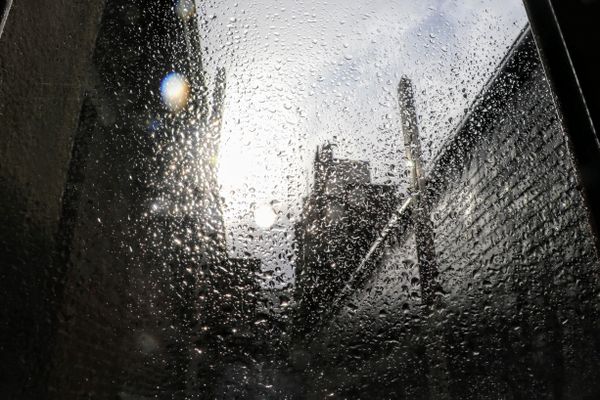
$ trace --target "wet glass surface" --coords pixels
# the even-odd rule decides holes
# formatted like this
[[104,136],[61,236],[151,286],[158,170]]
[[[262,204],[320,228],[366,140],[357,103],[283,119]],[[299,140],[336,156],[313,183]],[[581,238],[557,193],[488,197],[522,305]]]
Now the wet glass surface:
[[563,129],[520,0],[341,1],[271,1],[117,0],[78,2],[58,0],[36,10],[23,2],[13,4],[0,40],[0,156],[3,311],[0,327],[0,398],[18,399],[594,399],[600,396],[599,267],[593,236]]

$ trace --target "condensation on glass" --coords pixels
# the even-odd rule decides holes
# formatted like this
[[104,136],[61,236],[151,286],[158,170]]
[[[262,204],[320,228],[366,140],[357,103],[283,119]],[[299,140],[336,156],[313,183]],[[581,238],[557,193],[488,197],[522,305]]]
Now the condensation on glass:
[[2,229],[4,310],[1,331],[0,398],[29,399],[592,399],[600,397],[599,265],[588,218],[558,114],[520,0],[272,1],[116,0],[76,2],[57,0],[36,8],[25,2],[14,3],[0,39]]

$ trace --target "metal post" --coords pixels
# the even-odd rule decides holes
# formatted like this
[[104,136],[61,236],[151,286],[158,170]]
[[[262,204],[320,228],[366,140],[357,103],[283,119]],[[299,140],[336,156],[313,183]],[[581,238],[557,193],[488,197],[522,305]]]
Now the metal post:
[[399,83],[398,94],[406,155],[411,169],[411,189],[414,200],[413,211],[413,221],[415,228],[417,255],[423,303],[431,306],[434,302],[436,289],[435,280],[438,274],[433,237],[433,225],[430,218],[431,207],[426,188],[426,179],[423,174],[423,168],[422,157],[412,83],[407,77],[403,77]]

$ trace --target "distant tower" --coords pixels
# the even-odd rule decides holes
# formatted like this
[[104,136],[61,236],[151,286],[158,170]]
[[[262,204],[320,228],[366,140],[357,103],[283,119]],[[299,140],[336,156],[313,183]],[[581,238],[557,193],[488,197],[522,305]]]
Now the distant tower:
[[185,49],[185,63],[184,70],[188,71],[191,87],[191,96],[188,111],[184,117],[188,119],[191,129],[188,133],[188,140],[194,148],[187,153],[193,155],[194,172],[194,209],[192,213],[198,232],[200,248],[199,253],[203,259],[203,263],[222,262],[227,256],[222,200],[220,195],[217,168],[220,145],[222,121],[226,83],[226,73],[224,68],[219,68],[216,75],[214,84],[212,105],[208,105],[208,89],[206,83],[206,72],[203,65],[201,43],[198,17],[195,0],[179,0],[177,10],[183,25]]
[[[185,106],[169,110],[164,120],[164,131],[161,140],[157,145],[162,166],[156,184],[157,195],[152,206],[155,234],[161,239],[157,241],[157,262],[165,264],[171,275],[166,289],[169,293],[172,310],[171,323],[172,329],[169,350],[175,361],[173,367],[181,378],[177,390],[196,391],[203,382],[210,384],[211,367],[198,357],[206,357],[215,352],[204,343],[198,345],[198,336],[204,332],[213,333],[211,327],[222,324],[223,314],[214,311],[215,297],[222,293],[227,283],[224,277],[231,263],[227,255],[222,201],[219,188],[217,169],[226,83],[225,69],[219,68],[214,79],[212,104],[209,104],[206,72],[202,63],[200,35],[194,0],[181,0],[175,4],[174,10],[178,17],[179,28],[174,33],[174,56],[172,70],[185,84]],[[198,352],[201,345],[203,354]]]
[[166,122],[168,134],[167,143],[163,146],[165,165],[159,186],[159,198],[155,206],[157,211],[172,217],[174,224],[174,242],[188,247],[197,264],[205,267],[209,264],[221,261],[226,258],[226,244],[222,202],[219,191],[217,169],[226,82],[225,69],[219,68],[215,77],[212,104],[209,105],[206,73],[202,61],[200,33],[194,0],[180,0],[174,6],[181,28],[175,44],[174,71],[182,76],[189,87],[189,96],[184,107],[169,115]]
[[200,252],[208,263],[220,262],[227,258],[226,240],[223,213],[223,206],[218,179],[218,161],[220,146],[224,96],[226,84],[225,70],[220,68],[216,76],[213,97],[212,109],[206,120],[201,124],[200,133],[193,132],[190,139],[195,145],[194,151],[190,153],[196,155],[195,164],[194,198],[195,206],[192,214],[197,224],[196,229],[203,235],[202,240],[204,247]]

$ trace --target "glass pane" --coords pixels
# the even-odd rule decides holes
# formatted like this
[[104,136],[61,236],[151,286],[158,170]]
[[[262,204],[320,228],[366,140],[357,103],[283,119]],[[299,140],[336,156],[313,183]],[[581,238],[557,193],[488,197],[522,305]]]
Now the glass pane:
[[599,279],[598,259],[577,174],[521,1],[468,0],[279,1],[109,0],[72,3],[60,0],[35,7],[22,1],[2,8],[6,22],[0,38],[0,150],[2,278],[0,340],[0,398],[21,399],[594,399],[600,394]]

